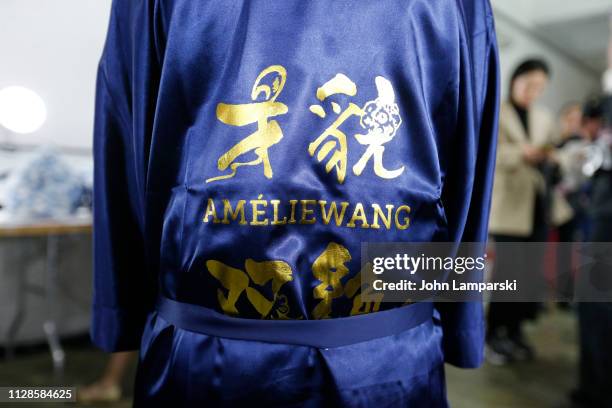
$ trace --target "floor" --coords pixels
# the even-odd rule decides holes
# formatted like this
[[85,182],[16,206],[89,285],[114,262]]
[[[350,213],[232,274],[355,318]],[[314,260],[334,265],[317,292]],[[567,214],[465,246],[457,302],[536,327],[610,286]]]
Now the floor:
[[[575,320],[571,312],[553,310],[542,316],[538,323],[527,328],[529,336],[537,347],[538,359],[534,362],[518,364],[507,367],[495,367],[486,365],[477,370],[461,370],[449,367],[447,371],[449,400],[453,408],[511,408],[519,407],[538,408],[567,408],[566,396],[575,384],[576,362],[577,358]],[[47,386],[54,384],[50,362],[46,350],[42,347],[37,347],[27,350],[22,350],[16,359],[8,362],[0,359],[0,386],[36,385]],[[85,339],[70,340],[66,345],[68,356],[65,377],[59,384],[85,384],[94,379],[104,366],[106,355],[88,346]],[[120,403],[112,406],[120,408],[131,407],[129,396],[130,383],[134,373],[133,368],[126,381],[128,396]],[[57,406],[81,406],[77,404],[54,405]],[[17,403],[15,407],[25,407],[24,403]],[[53,405],[48,403],[39,406],[50,407]],[[0,404],[2,408],[11,406],[8,404]]]
[[496,367],[486,364],[478,370],[461,370],[451,367],[447,368],[448,398],[453,408],[516,408],[568,408],[567,395],[575,386],[577,379],[577,344],[576,322],[573,313],[555,310],[542,315],[536,325],[528,325],[527,332],[537,351],[537,360],[504,367]]

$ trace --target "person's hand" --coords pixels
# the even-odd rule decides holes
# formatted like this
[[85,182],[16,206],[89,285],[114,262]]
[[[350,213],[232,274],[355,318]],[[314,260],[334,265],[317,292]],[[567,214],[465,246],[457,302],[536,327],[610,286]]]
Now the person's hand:
[[538,164],[548,159],[549,152],[544,149],[527,144],[523,146],[523,157],[526,162],[530,164]]

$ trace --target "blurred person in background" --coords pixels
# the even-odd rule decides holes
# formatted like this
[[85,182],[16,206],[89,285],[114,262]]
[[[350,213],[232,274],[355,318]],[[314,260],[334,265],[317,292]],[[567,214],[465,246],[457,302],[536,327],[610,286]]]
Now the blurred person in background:
[[559,122],[560,146],[580,133],[582,117],[582,104],[576,100],[571,102],[567,103],[561,108],[559,116]]
[[[490,224],[490,233],[496,242],[533,243],[547,241],[549,218],[557,225],[564,223],[571,217],[571,210],[558,194],[549,194],[549,175],[556,166],[552,152],[556,137],[553,117],[546,109],[534,105],[548,85],[550,74],[549,64],[540,59],[527,59],[516,68],[511,77],[507,102],[503,102],[501,107],[497,159]],[[486,356],[490,363],[500,365],[515,360],[526,360],[534,357],[534,350],[522,332],[523,321],[536,318],[538,303],[509,303],[497,301],[494,296],[489,306]],[[520,279],[516,274],[528,269],[525,262],[535,265],[543,265],[543,255],[526,257],[513,254],[496,244],[496,259],[493,280]],[[529,277],[531,283],[545,280],[538,276]]]
[[[561,136],[561,141],[557,147],[557,156],[560,167],[561,178],[557,188],[573,209],[573,217],[558,227],[558,237],[560,242],[576,242],[585,240],[589,235],[589,219],[588,215],[590,183],[584,167],[589,157],[589,152],[602,126],[602,111],[601,104],[598,98],[590,98],[582,108],[574,103],[568,106],[562,111],[561,120],[562,131]],[[573,297],[573,267],[572,252],[562,249],[557,251],[557,283],[556,287],[558,299],[562,300],[561,305],[568,305],[567,301]],[[578,128],[574,127],[577,120]]]
[[[572,402],[578,407],[612,407],[612,303],[582,301],[578,306],[580,350],[579,382],[578,387],[571,395]],[[600,104],[603,118],[603,129],[598,138],[596,146],[602,150],[602,159],[592,179],[592,200],[590,206],[593,227],[589,240],[593,242],[612,242],[612,28],[608,52],[608,70],[604,73],[603,86],[605,96]],[[608,262],[594,266],[589,277],[591,283],[608,290],[612,287],[612,273]]]

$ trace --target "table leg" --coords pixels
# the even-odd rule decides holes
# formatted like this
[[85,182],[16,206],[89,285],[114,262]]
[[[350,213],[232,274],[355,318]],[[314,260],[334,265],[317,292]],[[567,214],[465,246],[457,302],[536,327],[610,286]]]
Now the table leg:
[[50,349],[55,375],[60,378],[63,374],[65,359],[65,353],[62,348],[57,330],[56,315],[56,308],[58,300],[57,296],[58,278],[59,246],[59,235],[48,235],[47,240],[46,279],[46,286],[47,320],[43,323],[43,327]]
[[6,357],[9,359],[14,357],[15,351],[15,339],[23,321],[25,316],[27,288],[26,281],[27,283],[27,267],[21,271],[17,271],[17,282],[16,303],[15,312],[6,332]]

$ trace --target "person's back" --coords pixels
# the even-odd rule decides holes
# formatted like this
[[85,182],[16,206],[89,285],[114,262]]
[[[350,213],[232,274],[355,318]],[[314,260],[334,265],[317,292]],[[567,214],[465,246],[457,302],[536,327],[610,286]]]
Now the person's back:
[[443,360],[466,368],[479,365],[482,355],[482,312],[480,304],[414,304],[399,309],[396,304],[361,300],[360,249],[361,242],[478,241],[485,240],[494,156],[497,109],[497,55],[491,11],[487,1],[384,0],[380,1],[115,1],[108,39],[99,69],[95,143],[95,285],[93,340],[108,352],[141,348],[135,403],[144,406],[233,406],[253,402],[273,406],[413,406],[445,406]]

